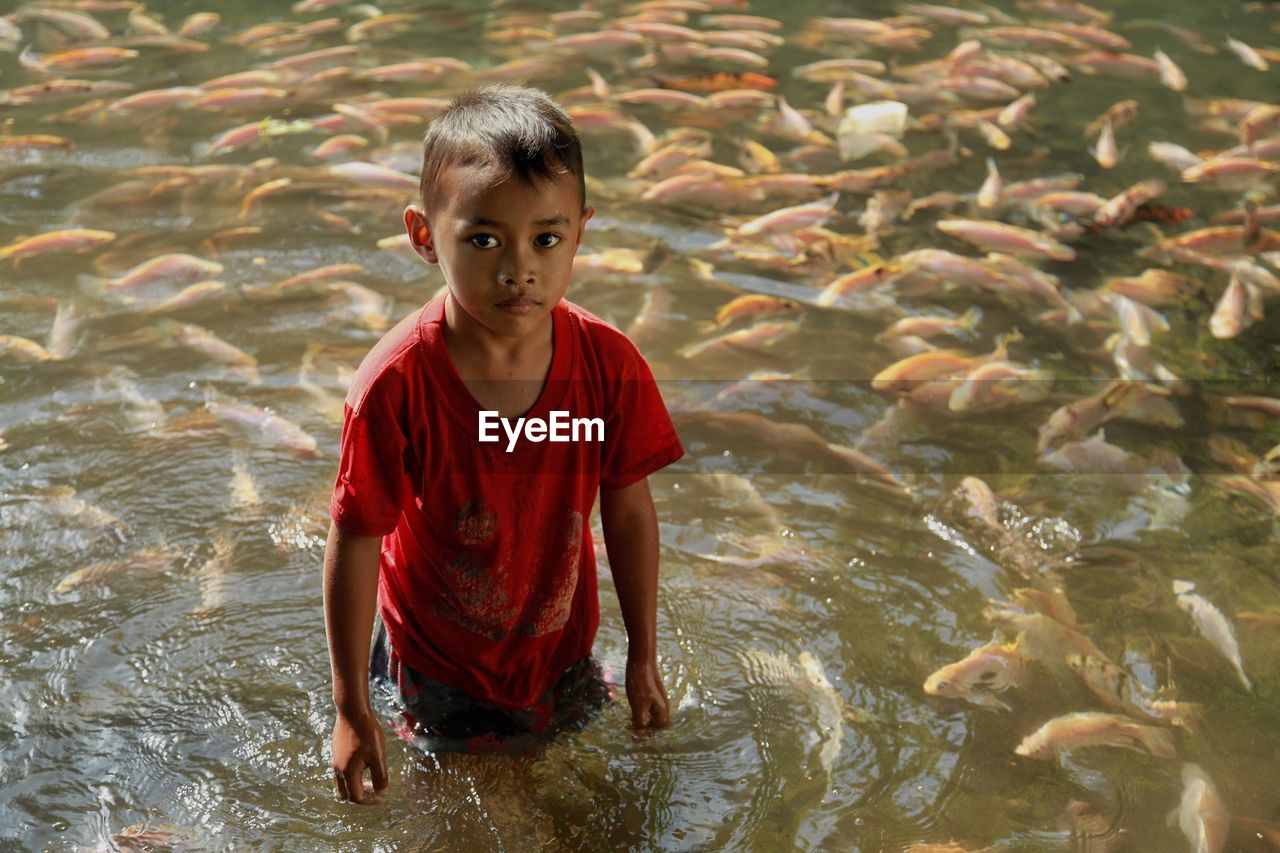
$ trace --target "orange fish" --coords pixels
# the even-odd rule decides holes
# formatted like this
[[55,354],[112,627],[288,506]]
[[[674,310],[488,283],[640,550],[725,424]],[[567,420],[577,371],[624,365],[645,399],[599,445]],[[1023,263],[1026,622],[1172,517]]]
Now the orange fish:
[[775,88],[778,83],[777,79],[763,74],[749,71],[741,73],[717,72],[711,74],[692,77],[658,79],[659,87],[689,92],[715,92],[736,89],[756,89],[765,90]]

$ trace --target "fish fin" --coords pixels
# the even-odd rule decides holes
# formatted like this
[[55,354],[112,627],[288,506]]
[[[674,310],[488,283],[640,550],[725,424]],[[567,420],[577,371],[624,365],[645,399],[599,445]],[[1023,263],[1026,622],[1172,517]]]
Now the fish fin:
[[977,306],[972,306],[964,312],[959,318],[960,323],[968,330],[973,330],[979,323],[983,315],[981,309]]
[[1149,753],[1164,758],[1174,759],[1177,755],[1175,739],[1173,733],[1167,729],[1144,726],[1138,730],[1138,738]]
[[992,710],[1005,711],[1012,711],[1012,707],[1006,703],[989,693],[984,693],[980,696],[970,694],[967,698],[969,702]]
[[698,331],[703,334],[712,334],[723,328],[723,326],[714,320],[707,320],[705,321],[700,321],[697,325]]

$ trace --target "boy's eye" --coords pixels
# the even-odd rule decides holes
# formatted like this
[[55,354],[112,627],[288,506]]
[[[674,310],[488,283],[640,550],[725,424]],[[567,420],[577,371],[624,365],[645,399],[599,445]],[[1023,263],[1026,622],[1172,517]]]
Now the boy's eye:
[[476,234],[469,239],[477,248],[492,248],[497,246],[497,240],[492,234]]
[[557,245],[561,238],[558,234],[546,233],[538,236],[535,241],[538,246],[545,248],[549,248]]

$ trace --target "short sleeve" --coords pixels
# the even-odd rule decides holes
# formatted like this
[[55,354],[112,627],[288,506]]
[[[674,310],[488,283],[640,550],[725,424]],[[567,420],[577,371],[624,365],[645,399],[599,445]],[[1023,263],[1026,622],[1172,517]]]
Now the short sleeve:
[[619,333],[616,356],[616,368],[613,373],[611,406],[606,420],[600,484],[605,489],[617,489],[627,486],[672,463],[681,457],[684,451],[650,368],[633,344]]
[[391,533],[396,527],[406,499],[412,492],[406,438],[394,422],[363,409],[359,414],[348,405],[345,410],[340,449],[339,467],[329,511],[334,522],[343,529],[360,535],[381,536]]

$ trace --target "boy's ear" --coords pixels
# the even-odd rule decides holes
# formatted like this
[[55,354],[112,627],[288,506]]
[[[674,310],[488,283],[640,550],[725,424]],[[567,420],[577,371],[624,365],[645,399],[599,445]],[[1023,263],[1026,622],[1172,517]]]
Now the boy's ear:
[[591,219],[595,212],[594,206],[590,205],[585,205],[582,212],[579,227],[579,231],[577,237],[577,243],[580,246],[585,233],[587,222]]
[[415,252],[429,264],[438,264],[439,260],[434,247],[433,239],[423,211],[415,205],[410,204],[404,211],[404,221],[411,245]]

